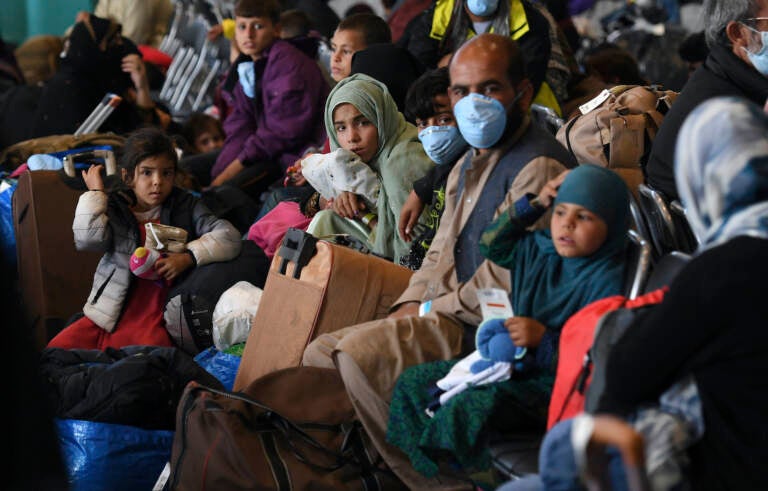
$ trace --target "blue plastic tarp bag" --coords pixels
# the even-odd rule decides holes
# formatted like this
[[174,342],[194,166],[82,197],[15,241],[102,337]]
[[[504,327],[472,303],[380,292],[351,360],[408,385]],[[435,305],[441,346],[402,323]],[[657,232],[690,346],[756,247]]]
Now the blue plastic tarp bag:
[[199,365],[219,380],[229,392],[232,390],[235,378],[241,361],[241,357],[236,355],[220,351],[212,346],[196,355],[194,359]]
[[55,419],[56,426],[63,457],[67,471],[71,491],[124,491],[151,490],[170,458],[174,432],[166,430],[148,430],[131,426],[70,419]]
[[17,186],[17,181],[14,179],[3,179],[0,183],[0,249],[2,256],[7,263],[15,268],[16,262],[16,245],[12,207],[12,196]]

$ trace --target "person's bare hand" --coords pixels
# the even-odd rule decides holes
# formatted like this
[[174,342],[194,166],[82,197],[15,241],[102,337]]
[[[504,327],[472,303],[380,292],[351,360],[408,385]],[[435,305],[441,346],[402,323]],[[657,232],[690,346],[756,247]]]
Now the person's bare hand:
[[306,178],[303,175],[302,170],[301,159],[299,159],[291,166],[287,169],[286,173],[286,177],[284,181],[284,186],[288,187],[295,186],[304,186],[307,182]]
[[526,317],[510,317],[503,323],[509,332],[512,340],[516,346],[527,347],[537,347],[540,343],[546,329],[544,325],[532,318]]
[[146,68],[142,59],[138,54],[133,53],[125,56],[122,59],[121,68],[124,73],[128,73],[130,76],[134,86],[137,91],[148,88],[149,86],[148,80],[146,72]]
[[90,13],[87,11],[78,11],[75,18],[75,23],[82,22],[90,19]]
[[412,232],[424,208],[424,204],[415,192],[416,191],[411,191],[401,210],[398,226],[398,232],[403,240],[408,241],[412,240],[411,232]]
[[92,165],[87,169],[82,171],[82,176],[87,188],[91,191],[104,191],[104,185],[103,180],[101,175],[101,171],[104,166],[100,164],[96,165]]
[[365,209],[365,204],[353,193],[344,191],[332,201],[332,207],[335,212],[342,217],[351,219],[359,216],[360,211]]
[[193,265],[193,258],[187,253],[165,253],[162,257],[157,260],[155,264],[155,269],[158,274],[169,282],[179,276],[180,274]]
[[235,159],[211,182],[210,187],[214,187],[219,186],[223,184],[227,181],[231,179],[241,171],[245,168],[245,167],[239,159]]
[[545,207],[549,207],[557,196],[557,190],[563,182],[570,171],[564,171],[556,177],[545,184],[539,193],[538,200],[541,206]]
[[613,446],[617,448],[621,454],[623,460],[626,465],[637,467],[642,467],[645,461],[643,436],[625,421],[614,416],[606,415],[596,415],[594,418],[594,428],[590,442],[590,446]]
[[222,24],[216,24],[211,27],[208,31],[206,35],[208,41],[214,41],[218,38],[223,34],[223,28]]
[[419,302],[407,302],[402,304],[395,310],[388,315],[388,318],[393,319],[402,318],[412,316],[419,316]]

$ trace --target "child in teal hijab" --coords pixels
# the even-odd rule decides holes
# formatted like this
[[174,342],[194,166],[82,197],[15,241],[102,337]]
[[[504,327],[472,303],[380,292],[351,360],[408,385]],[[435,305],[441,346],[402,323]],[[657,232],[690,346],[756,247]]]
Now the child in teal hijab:
[[[484,256],[510,270],[512,290],[509,297],[515,315],[503,322],[514,344],[527,348],[531,362],[525,372],[510,370],[504,378],[496,374],[486,383],[474,386],[454,396],[435,409],[434,400],[441,395],[440,384],[462,360],[432,362],[409,368],[400,376],[391,401],[387,440],[405,452],[416,470],[430,478],[439,474],[437,459],[447,455],[467,473],[488,468],[489,456],[481,437],[486,428],[544,430],[556,365],[559,333],[568,318],[586,305],[602,298],[622,293],[629,217],[629,191],[621,178],[612,171],[593,165],[582,165],[548,182],[537,196],[530,195],[521,199],[496,219],[483,234],[480,249]],[[553,212],[550,229],[530,232],[526,229],[552,206]],[[425,410],[429,405],[431,417]]]
[[418,138],[416,128],[405,120],[384,84],[366,75],[355,74],[339,82],[329,95],[325,109],[325,122],[332,153],[336,159],[346,156],[350,161],[359,158],[373,170],[381,183],[375,207],[368,204],[352,188],[335,197],[330,205],[331,209],[316,213],[307,231],[318,237],[340,233],[352,234],[367,243],[374,253],[397,261],[408,252],[408,244],[397,234],[397,223],[401,209],[411,191],[413,181],[422,177],[434,164],[427,156]]

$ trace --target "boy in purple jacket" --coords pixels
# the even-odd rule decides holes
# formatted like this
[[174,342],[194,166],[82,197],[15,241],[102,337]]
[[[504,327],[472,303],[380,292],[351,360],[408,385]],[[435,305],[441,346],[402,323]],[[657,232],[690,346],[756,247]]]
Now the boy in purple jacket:
[[323,111],[329,88],[316,62],[289,42],[279,39],[280,27],[279,23],[280,9],[277,0],[239,0],[235,8],[235,38],[241,54],[230,69],[223,91],[233,109],[224,122],[226,141],[211,172],[213,186],[229,183],[240,186],[256,197],[290,165],[299,158],[307,147],[320,145],[324,140]]

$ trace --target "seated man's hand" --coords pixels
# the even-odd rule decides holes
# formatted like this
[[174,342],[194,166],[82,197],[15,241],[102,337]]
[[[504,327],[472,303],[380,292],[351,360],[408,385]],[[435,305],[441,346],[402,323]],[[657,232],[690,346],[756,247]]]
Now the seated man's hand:
[[398,232],[403,240],[408,241],[412,240],[411,232],[412,232],[424,208],[424,204],[415,192],[416,191],[411,191],[401,210],[398,226]]
[[402,304],[396,309],[388,315],[388,318],[393,319],[415,316],[419,316],[419,302],[407,302]]
[[245,167],[239,159],[235,159],[212,181],[210,187],[214,187],[219,186],[223,184],[234,177],[245,168]]

